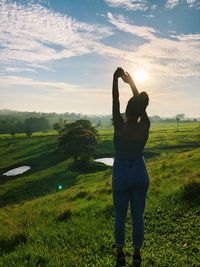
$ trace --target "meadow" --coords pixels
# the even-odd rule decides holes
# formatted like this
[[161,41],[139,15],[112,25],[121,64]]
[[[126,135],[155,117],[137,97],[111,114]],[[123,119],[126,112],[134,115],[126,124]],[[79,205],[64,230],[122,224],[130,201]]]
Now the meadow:
[[[67,159],[57,151],[57,135],[54,130],[47,133],[36,133],[30,138],[22,134],[13,138],[8,135],[0,135],[0,267],[34,267],[39,266],[64,267],[111,267],[115,266],[115,251],[112,246],[114,242],[113,232],[114,218],[111,183],[112,167],[99,163],[94,164],[91,169],[77,170],[72,168],[72,159]],[[149,139],[144,154],[150,178],[150,185],[147,198],[145,214],[145,238],[142,253],[143,260],[142,267],[196,267],[200,266],[200,142],[200,125],[199,122],[181,123],[177,133],[175,123],[152,123]],[[108,157],[113,157],[113,146],[112,141],[113,127],[99,129],[100,136],[95,158]],[[129,208],[126,225],[126,245],[125,250],[130,267],[132,250],[131,243],[131,216]],[[6,171],[18,166],[31,165],[30,170],[20,175],[7,177],[2,174]]]

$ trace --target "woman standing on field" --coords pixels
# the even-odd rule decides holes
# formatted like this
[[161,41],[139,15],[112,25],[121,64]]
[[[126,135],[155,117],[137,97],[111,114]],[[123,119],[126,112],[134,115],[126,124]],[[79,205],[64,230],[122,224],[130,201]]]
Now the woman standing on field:
[[[134,248],[133,257],[133,263],[140,263],[142,260],[140,250],[143,244],[144,234],[144,223],[143,219],[145,206],[145,202],[149,184],[149,179],[143,156],[143,150],[147,141],[149,133],[150,123],[146,110],[149,100],[147,93],[143,92],[139,93],[130,75],[121,68],[117,68],[113,76],[113,86],[112,90],[113,104],[113,108],[112,112],[113,116],[114,131],[113,142],[114,142],[115,154],[112,175],[112,191],[115,217],[114,230],[115,244],[117,248],[117,256],[116,254],[117,265],[121,266],[125,265],[125,255],[123,251],[123,248],[125,244],[125,224],[129,201],[130,201],[132,220],[132,244]],[[128,83],[132,89],[133,97],[129,99],[126,109],[126,122],[124,122],[120,112],[118,82],[118,78],[122,78],[124,82]]]

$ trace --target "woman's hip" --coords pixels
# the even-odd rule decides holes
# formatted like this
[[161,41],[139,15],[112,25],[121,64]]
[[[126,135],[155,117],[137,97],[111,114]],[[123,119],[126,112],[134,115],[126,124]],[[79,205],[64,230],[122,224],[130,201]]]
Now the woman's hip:
[[144,159],[143,157],[136,159],[120,160],[118,159],[114,161],[112,173],[112,179],[113,183],[120,183],[137,184],[142,186],[148,186],[149,182],[149,178]]

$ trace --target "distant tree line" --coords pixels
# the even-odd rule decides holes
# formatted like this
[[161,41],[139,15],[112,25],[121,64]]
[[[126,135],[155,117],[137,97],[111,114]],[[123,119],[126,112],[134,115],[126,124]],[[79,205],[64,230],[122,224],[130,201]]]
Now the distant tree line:
[[185,122],[200,121],[200,118],[192,118],[186,117],[186,115],[182,113],[180,114],[176,114],[175,116],[171,117],[161,117],[157,115],[151,116],[150,117],[151,122],[177,122],[177,120],[180,122]]
[[31,117],[26,119],[24,120],[26,121],[22,122],[16,118],[4,119],[0,119],[0,133],[3,134],[10,133],[8,134],[14,135],[17,133],[25,133],[29,136],[31,136],[32,133],[37,131],[41,131],[48,130],[49,128],[49,121],[44,117],[37,118]]
[[[84,115],[79,113],[67,112],[60,114],[53,112],[49,113],[33,112],[25,112],[15,111],[4,109],[6,110],[0,110],[0,133],[9,133],[13,135],[16,133],[25,133],[30,136],[32,132],[39,131],[45,131],[50,129],[54,129],[58,131],[58,133],[63,129],[66,123],[71,123],[77,120],[89,120],[94,127],[98,128],[103,127],[107,127],[112,125],[112,115]],[[157,115],[151,116],[150,117],[151,122],[173,122],[177,123],[177,130],[179,123],[183,122],[200,121],[200,118],[188,118],[183,114],[178,114],[173,117],[164,118]],[[123,112],[121,116],[124,116]]]
[[50,129],[53,129],[53,125],[59,121],[61,119],[66,120],[68,123],[73,122],[80,119],[89,120],[92,124],[92,125],[96,127],[103,126],[110,126],[111,124],[111,115],[84,115],[80,113],[69,112],[61,113],[50,112],[50,113],[33,112],[15,111],[4,109],[5,110],[0,110],[0,120],[5,120],[16,119],[16,120],[21,122],[25,121],[25,119],[32,117],[37,118],[44,117],[49,120],[49,125]]

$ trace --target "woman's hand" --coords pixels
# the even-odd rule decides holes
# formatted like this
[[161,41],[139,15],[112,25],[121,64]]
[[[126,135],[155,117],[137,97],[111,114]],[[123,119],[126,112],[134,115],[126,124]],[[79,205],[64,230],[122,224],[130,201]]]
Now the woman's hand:
[[122,76],[122,78],[124,82],[129,84],[133,83],[133,80],[131,76],[128,72],[124,72]]
[[122,79],[122,77],[125,73],[123,69],[120,67],[118,67],[114,73],[114,78],[118,78],[121,77]]

